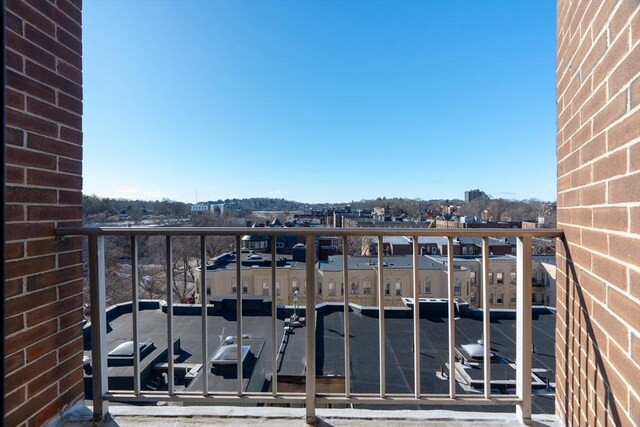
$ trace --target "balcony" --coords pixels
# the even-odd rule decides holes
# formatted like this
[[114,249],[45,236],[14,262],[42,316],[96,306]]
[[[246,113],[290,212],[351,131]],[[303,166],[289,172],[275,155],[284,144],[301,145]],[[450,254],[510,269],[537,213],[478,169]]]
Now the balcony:
[[[386,409],[446,409],[458,412],[471,408],[474,421],[488,416],[493,421],[531,423],[534,401],[549,394],[553,376],[532,364],[547,358],[546,365],[553,366],[553,344],[546,355],[536,351],[531,329],[541,327],[532,321],[532,237],[563,237],[562,231],[554,229],[469,229],[185,228],[97,228],[75,227],[58,229],[58,236],[84,235],[88,237],[91,322],[85,328],[91,339],[85,360],[90,373],[94,420],[103,420],[109,411],[121,417],[141,415],[140,407],[109,406],[109,402],[170,405],[162,410],[176,414],[195,413],[173,405],[243,405],[237,412],[251,418],[251,406],[271,406],[259,410],[281,421],[294,413],[303,414],[308,424],[333,417],[367,418],[367,411]],[[305,237],[305,260],[316,260],[316,237],[329,235],[341,237],[345,248],[349,237],[376,236],[380,245],[384,236],[412,236],[412,295],[404,297],[405,307],[385,307],[386,297],[379,297],[377,307],[354,304],[348,291],[340,303],[316,304],[317,262],[305,262],[304,307],[279,304],[276,286],[277,255],[275,247],[271,250],[270,297],[258,303],[236,287],[236,294],[219,302],[206,297],[197,304],[176,304],[173,300],[171,274],[167,274],[167,301],[158,302],[140,300],[138,242],[141,236],[164,236],[167,271],[172,267],[173,237],[194,235],[200,239],[200,266],[207,266],[206,240],[210,235],[235,237],[235,253],[242,253],[241,236],[258,235],[272,237],[292,235]],[[444,236],[452,246],[454,237],[482,238],[482,283],[489,283],[489,237],[515,237],[517,241],[517,303],[512,318],[500,320],[492,310],[466,310],[467,305],[454,296],[455,270],[453,251],[448,251],[446,298],[421,298],[419,285],[420,263],[418,236]],[[105,236],[129,236],[131,240],[131,304],[107,309],[105,293]],[[385,275],[390,271],[381,253],[377,257],[375,294],[385,296]],[[207,296],[206,268],[200,268],[199,295]],[[130,353],[114,355],[114,345],[129,340]],[[345,253],[342,272],[343,283],[350,283],[350,266]],[[418,412],[403,412],[402,419],[422,419]],[[243,283],[241,263],[236,263],[236,283]],[[489,284],[481,287],[482,301],[489,301]],[[113,381],[115,368],[126,381]],[[490,414],[515,410],[515,415]],[[554,321],[541,328],[553,329]]]

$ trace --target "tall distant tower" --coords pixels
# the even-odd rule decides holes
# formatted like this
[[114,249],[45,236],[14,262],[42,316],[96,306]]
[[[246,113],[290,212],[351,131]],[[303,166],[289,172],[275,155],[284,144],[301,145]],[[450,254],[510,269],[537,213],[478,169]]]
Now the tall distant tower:
[[475,190],[471,190],[465,191],[465,197],[464,199],[466,203],[468,203],[475,199],[479,198],[486,197],[486,194],[478,189],[473,189]]

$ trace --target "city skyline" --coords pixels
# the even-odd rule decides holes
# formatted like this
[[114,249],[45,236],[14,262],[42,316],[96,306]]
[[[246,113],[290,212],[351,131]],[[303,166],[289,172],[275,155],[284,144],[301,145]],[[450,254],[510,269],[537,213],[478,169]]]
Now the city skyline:
[[449,2],[445,3],[393,2],[219,2],[185,1],[176,9],[173,2],[121,2],[87,2],[83,19],[84,45],[84,194],[150,200],[166,198],[190,203],[229,198],[270,197],[312,203],[398,197],[424,200],[461,198],[465,190],[480,188],[494,198],[556,200],[555,123],[555,2]]

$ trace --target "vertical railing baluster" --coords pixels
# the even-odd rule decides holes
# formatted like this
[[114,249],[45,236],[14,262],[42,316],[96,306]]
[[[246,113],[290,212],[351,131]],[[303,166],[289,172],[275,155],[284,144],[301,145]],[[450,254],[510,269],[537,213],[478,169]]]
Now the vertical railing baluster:
[[206,268],[206,239],[204,235],[200,235],[200,240],[200,293],[201,304],[202,338],[202,350],[203,366],[202,364],[203,374],[203,394],[206,398],[209,393],[209,368],[210,364],[208,346],[208,320],[207,299]]
[[455,275],[454,262],[454,252],[453,237],[448,237],[448,248],[447,252],[448,258],[448,328],[449,354],[449,392],[450,398],[455,399],[455,385],[456,387],[455,374],[456,370],[455,363],[455,307],[454,301],[455,297],[454,292]]
[[140,355],[139,332],[139,294],[138,289],[139,279],[138,256],[138,247],[136,235],[132,235],[130,247],[131,267],[132,295],[132,310],[133,332],[133,366],[134,394],[139,397],[140,391]]
[[276,263],[277,265],[276,252],[277,236],[273,236],[271,240],[272,244],[271,251],[271,291],[272,299],[271,303],[272,323],[272,394],[275,398],[278,394],[277,389],[277,354],[278,350],[277,333],[277,301],[276,278]]
[[238,396],[242,396],[243,392],[242,382],[243,380],[242,376],[243,372],[242,343],[242,295],[243,289],[242,276],[241,235],[236,235],[236,251],[237,255],[236,264],[236,321],[237,337],[236,342],[237,350],[237,392]]
[[384,253],[383,238],[382,236],[378,236],[378,271],[379,293],[378,307],[379,311],[379,357],[380,363],[379,367],[380,383],[380,397],[384,399],[386,386],[385,382],[386,378],[385,373],[385,332],[384,315],[385,291],[384,286],[383,257]]
[[315,237],[312,235],[306,235],[306,253],[305,257],[306,267],[306,291],[307,295],[305,312],[306,322],[306,383],[305,387],[306,395],[305,405],[306,409],[306,422],[310,424],[314,425],[316,421],[316,367],[315,326],[316,322],[315,315],[316,298],[315,281]]
[[486,235],[482,241],[482,288],[480,291],[482,295],[483,319],[484,362],[483,360],[484,370],[484,396],[487,400],[491,398],[491,365],[490,361],[491,355],[490,345],[491,341],[490,334],[490,315],[489,292],[489,239]]
[[349,258],[348,249],[348,236],[343,236],[343,263],[344,267],[343,272],[344,306],[344,347],[345,361],[344,359],[345,367],[345,395],[348,399],[350,396],[350,341],[349,296],[350,293],[348,265]]
[[168,368],[168,392],[169,396],[173,396],[175,387],[174,376],[174,358],[173,333],[173,268],[172,245],[171,236],[166,236],[166,264],[167,286],[167,322]]
[[420,345],[420,305],[419,296],[420,292],[419,285],[419,262],[420,258],[419,251],[419,236],[413,236],[413,296],[414,300],[413,327],[414,374],[414,395],[416,398],[420,398]]
[[91,362],[92,370],[93,414],[94,422],[101,422],[108,413],[108,402],[104,397],[108,390],[108,384],[106,334],[106,307],[105,284],[105,263],[104,236],[89,235],[89,277],[91,312],[91,338],[92,358]]
[[531,421],[531,380],[532,358],[532,296],[531,292],[532,284],[532,238],[529,236],[517,237],[517,253],[516,272],[517,276],[516,297],[516,393],[521,402],[516,407],[516,413],[521,422],[525,425]]

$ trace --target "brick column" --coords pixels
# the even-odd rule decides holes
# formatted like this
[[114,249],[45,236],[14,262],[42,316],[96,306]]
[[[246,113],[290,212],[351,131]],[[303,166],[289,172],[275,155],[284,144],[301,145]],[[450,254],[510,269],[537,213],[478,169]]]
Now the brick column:
[[566,243],[559,248],[557,257],[556,398],[557,411],[568,425],[618,425],[640,426],[640,2],[636,0],[559,0],[557,4],[557,67],[556,72],[558,187],[558,226],[564,229]]
[[4,405],[4,425],[40,425],[67,405],[83,397],[82,345],[82,241],[76,237],[58,243],[53,232],[60,225],[81,225],[82,181],[82,59],[81,0],[6,0],[6,136],[6,221],[4,298],[5,304]]

